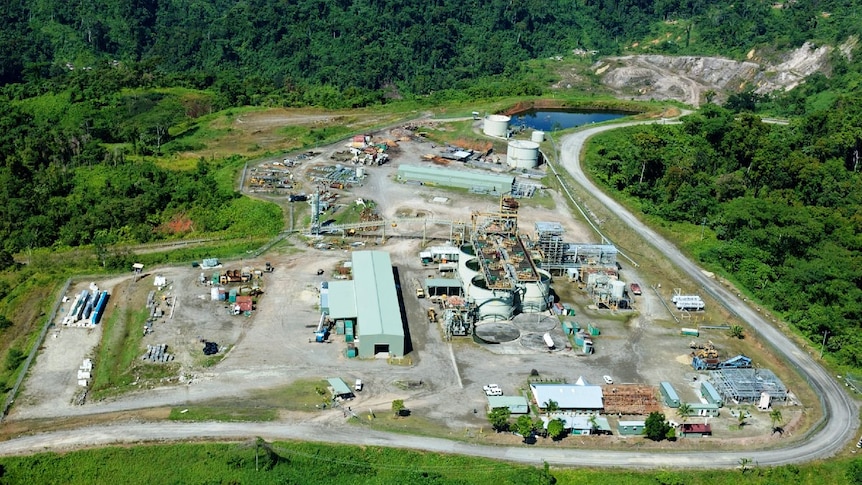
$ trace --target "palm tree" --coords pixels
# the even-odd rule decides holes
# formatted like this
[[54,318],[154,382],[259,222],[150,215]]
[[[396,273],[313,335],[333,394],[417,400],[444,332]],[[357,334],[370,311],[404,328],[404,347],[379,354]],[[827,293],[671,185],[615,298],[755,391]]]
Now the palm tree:
[[544,407],[546,414],[550,414],[559,411],[560,409],[558,402],[550,399],[548,401],[544,403]]
[[781,432],[781,423],[783,419],[782,413],[780,409],[774,408],[769,414],[772,424],[773,429],[773,433],[777,431]]
[[591,414],[588,419],[589,425],[590,423],[591,431],[590,429],[591,434],[596,434],[599,428],[597,420],[597,416],[595,414]]
[[688,418],[693,411],[692,405],[683,401],[676,410],[677,415],[684,424]]

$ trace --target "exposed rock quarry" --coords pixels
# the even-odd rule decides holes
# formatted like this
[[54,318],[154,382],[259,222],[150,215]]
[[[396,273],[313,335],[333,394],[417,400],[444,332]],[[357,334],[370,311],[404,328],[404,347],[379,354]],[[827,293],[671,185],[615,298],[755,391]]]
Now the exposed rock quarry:
[[[815,47],[808,43],[787,54],[779,64],[761,63],[752,60],[742,61],[712,57],[648,55],[638,55],[608,58],[598,62],[592,68],[595,73],[602,76],[602,83],[614,90],[621,96],[644,100],[653,99],[674,99],[696,106],[700,104],[706,91],[713,90],[716,94],[716,100],[720,101],[730,94],[754,85],[756,92],[761,94],[779,90],[788,90],[796,86],[812,73],[824,70],[833,47],[829,46]],[[749,53],[749,59],[755,58],[753,53]]]

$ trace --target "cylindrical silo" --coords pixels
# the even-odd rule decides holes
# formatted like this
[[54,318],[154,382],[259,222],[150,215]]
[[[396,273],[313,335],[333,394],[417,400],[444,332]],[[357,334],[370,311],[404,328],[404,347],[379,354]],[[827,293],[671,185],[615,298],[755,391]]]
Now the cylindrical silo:
[[548,309],[548,298],[550,294],[550,290],[551,274],[543,270],[538,270],[539,281],[522,283],[522,295],[520,305],[522,313],[535,313],[544,311]]
[[483,132],[487,135],[502,138],[507,138],[508,134],[508,128],[511,116],[493,114],[485,118],[483,126]]
[[467,297],[474,303],[478,310],[478,318],[481,320],[507,320],[512,317],[513,312],[514,296],[512,290],[488,289],[483,277],[480,275],[474,277],[467,286]]
[[521,140],[513,140],[508,143],[507,159],[508,165],[513,168],[518,168],[530,169],[538,167],[539,144],[533,141]]
[[544,131],[536,130],[532,132],[531,136],[531,140],[536,143],[540,143],[544,141],[545,139],[545,135]]

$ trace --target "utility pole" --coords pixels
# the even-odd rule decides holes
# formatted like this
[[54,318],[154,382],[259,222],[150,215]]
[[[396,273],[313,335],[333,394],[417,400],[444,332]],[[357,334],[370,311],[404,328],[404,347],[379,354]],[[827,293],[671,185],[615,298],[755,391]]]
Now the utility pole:
[[701,242],[704,238],[704,235],[706,218],[704,217],[702,220],[702,225],[701,223],[702,228],[701,237]]

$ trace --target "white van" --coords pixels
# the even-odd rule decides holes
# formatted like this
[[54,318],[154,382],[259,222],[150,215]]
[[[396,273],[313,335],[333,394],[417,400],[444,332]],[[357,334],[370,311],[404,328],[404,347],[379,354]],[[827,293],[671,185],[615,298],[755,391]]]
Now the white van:
[[362,380],[360,379],[356,379],[354,388],[356,392],[357,391],[362,391],[363,385]]

